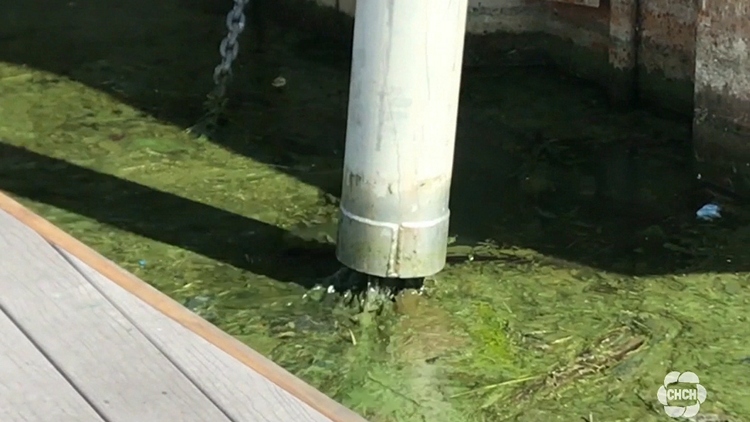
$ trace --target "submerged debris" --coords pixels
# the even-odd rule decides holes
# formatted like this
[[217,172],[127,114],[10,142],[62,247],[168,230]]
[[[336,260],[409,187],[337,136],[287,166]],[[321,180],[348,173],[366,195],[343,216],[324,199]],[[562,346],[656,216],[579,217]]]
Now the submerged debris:
[[712,221],[721,218],[721,208],[718,204],[710,203],[703,206],[696,211],[696,215],[699,220]]
[[352,306],[363,312],[379,312],[385,304],[389,304],[393,302],[398,294],[406,289],[419,289],[415,291],[422,292],[423,279],[403,279],[376,277],[343,267],[332,275],[323,279],[312,289],[305,293],[303,297],[321,302],[330,297],[335,296],[348,306]]

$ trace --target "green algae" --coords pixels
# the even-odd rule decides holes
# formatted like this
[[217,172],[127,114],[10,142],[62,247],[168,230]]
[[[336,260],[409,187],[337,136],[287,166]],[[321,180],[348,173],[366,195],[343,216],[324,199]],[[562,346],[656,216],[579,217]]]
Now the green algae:
[[[746,309],[750,294],[746,284],[748,227],[742,208],[728,213],[723,224],[697,224],[683,202],[685,165],[672,142],[687,142],[689,127],[642,112],[611,114],[598,90],[543,69],[486,69],[465,73],[453,196],[452,232],[459,238],[445,270],[426,281],[425,295],[403,294],[379,315],[357,315],[325,294],[311,296],[309,288],[338,269],[329,238],[318,233],[335,218],[345,117],[347,63],[299,56],[300,46],[310,42],[304,34],[277,31],[269,54],[242,61],[249,83],[235,82],[228,124],[216,139],[193,138],[184,131],[199,115],[189,104],[200,104],[206,87],[193,82],[196,75],[209,77],[215,46],[189,31],[147,21],[153,33],[165,30],[163,39],[66,57],[31,56],[42,47],[60,49],[75,40],[49,26],[47,37],[14,37],[0,66],[0,188],[111,259],[374,422],[561,421],[666,420],[655,393],[669,370],[695,371],[710,393],[702,412],[742,419],[750,416],[745,394],[748,378]],[[608,182],[607,188],[629,185],[600,170],[629,164],[599,153],[599,146],[634,140],[643,146],[632,200],[622,214],[604,206],[585,187],[589,180]],[[171,17],[194,27],[211,27],[216,17],[174,8]],[[283,93],[267,88],[280,73],[289,81]],[[180,59],[174,68],[164,64],[162,56],[172,48]],[[108,33],[90,42],[125,46]]]
[[519,357],[509,338],[507,326],[507,321],[501,318],[502,311],[498,312],[488,303],[481,302],[474,305],[475,309],[470,310],[471,324],[468,328],[470,335],[478,346],[476,356],[473,356],[469,364],[480,370],[485,370],[494,377],[509,378],[517,376],[515,372],[517,366],[516,361]]

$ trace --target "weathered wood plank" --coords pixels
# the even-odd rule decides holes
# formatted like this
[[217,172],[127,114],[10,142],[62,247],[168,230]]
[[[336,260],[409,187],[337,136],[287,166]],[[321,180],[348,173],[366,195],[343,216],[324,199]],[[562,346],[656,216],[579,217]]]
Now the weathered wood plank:
[[131,294],[218,348],[280,387],[325,416],[336,422],[368,422],[364,418],[304,382],[265,357],[193,313],[156,289],[121,268],[89,247],[23,206],[6,194],[0,192],[0,208],[23,223],[52,244],[58,246],[83,262]]
[[64,250],[57,248],[91,283],[114,303],[167,356],[174,362],[216,403],[235,421],[279,422],[330,422],[331,420],[215,346],[134,296]]
[[33,344],[13,323],[4,312],[0,312],[0,422],[41,422],[45,421],[68,422],[104,422],[93,409],[65,379]]
[[109,422],[157,421],[210,422],[229,421],[226,415],[215,405],[93,286],[43,238],[4,211],[0,211],[0,285],[0,305],[13,320],[104,418]]

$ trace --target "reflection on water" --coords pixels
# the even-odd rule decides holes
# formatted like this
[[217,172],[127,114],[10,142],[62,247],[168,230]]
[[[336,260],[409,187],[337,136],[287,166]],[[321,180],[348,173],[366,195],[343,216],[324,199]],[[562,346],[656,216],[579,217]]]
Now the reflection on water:
[[[313,35],[269,26],[265,52],[251,52],[252,30],[239,55],[226,124],[214,139],[192,139],[182,131],[198,119],[223,29],[220,17],[167,2],[136,1],[118,8],[121,18],[113,22],[107,2],[42,8],[15,2],[0,33],[0,188],[23,197],[35,209],[92,246],[374,422],[544,420],[663,420],[655,392],[668,370],[695,371],[710,393],[704,413],[750,417],[742,388],[750,377],[746,344],[750,332],[746,320],[749,225],[744,205],[717,187],[699,186],[692,168],[689,122],[661,118],[647,111],[612,113],[600,90],[542,67],[475,68],[464,73],[451,204],[453,241],[446,270],[426,280],[426,295],[407,290],[379,314],[353,313],[321,290],[305,290],[338,268],[333,252],[337,195],[340,189],[348,78],[347,53]],[[723,205],[722,219],[712,222],[697,221],[694,211],[711,200]],[[280,75],[288,82],[281,91],[271,84]]]

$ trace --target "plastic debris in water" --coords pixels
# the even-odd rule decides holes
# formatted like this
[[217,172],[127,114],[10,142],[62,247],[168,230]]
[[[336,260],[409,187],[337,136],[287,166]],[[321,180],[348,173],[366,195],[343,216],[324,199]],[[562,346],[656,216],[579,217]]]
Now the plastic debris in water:
[[719,205],[711,203],[709,203],[700,208],[696,213],[697,219],[705,221],[710,221],[721,218],[721,209]]
[[285,86],[287,82],[285,78],[281,76],[278,77],[277,77],[272,81],[271,85],[276,88],[280,88]]

